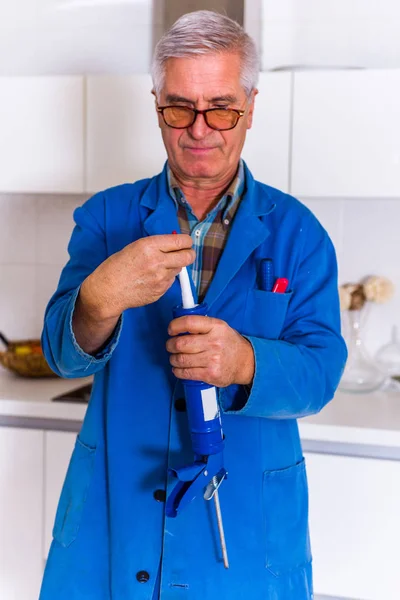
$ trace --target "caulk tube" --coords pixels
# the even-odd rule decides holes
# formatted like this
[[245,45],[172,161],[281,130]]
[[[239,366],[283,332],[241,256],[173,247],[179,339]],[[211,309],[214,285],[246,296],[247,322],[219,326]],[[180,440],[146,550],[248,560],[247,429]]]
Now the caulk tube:
[[[192,442],[192,447],[195,454],[201,456],[207,456],[221,452],[224,447],[224,438],[222,430],[221,418],[217,398],[217,392],[216,387],[200,381],[186,380],[181,380],[184,388],[188,418]],[[173,313],[174,318],[190,315],[207,315],[208,306],[204,302],[198,305],[194,303],[188,274],[185,267],[179,276],[182,289],[183,304],[174,308]]]

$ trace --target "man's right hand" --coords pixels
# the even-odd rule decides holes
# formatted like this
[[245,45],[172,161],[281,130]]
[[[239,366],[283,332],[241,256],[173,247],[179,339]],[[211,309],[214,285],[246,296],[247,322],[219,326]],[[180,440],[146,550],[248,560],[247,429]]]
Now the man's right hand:
[[167,234],[139,239],[108,258],[82,283],[73,314],[72,325],[75,337],[79,345],[85,352],[94,355],[105,345],[112,334],[122,313],[126,309],[147,305],[159,299],[171,286],[182,268],[195,261],[195,252],[192,248],[192,238],[185,234]]
[[100,320],[118,319],[123,311],[130,308],[143,306],[157,301],[171,286],[182,268],[194,262],[196,256],[192,246],[192,240],[190,236],[185,234],[168,234],[142,238],[130,244],[104,261],[83,283],[81,287],[80,298],[81,302],[92,315]]

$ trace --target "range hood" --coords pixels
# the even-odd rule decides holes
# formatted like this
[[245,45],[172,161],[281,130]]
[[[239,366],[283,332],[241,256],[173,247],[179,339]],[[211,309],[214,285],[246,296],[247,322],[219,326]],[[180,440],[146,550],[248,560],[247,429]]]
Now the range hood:
[[[159,10],[163,16],[162,22],[164,26],[164,30],[167,30],[179,17],[188,12],[199,10],[212,10],[224,14],[233,19],[242,25],[244,20],[244,0],[187,0],[183,2],[182,0],[156,0],[154,4],[155,10]],[[159,7],[155,6],[159,3]]]

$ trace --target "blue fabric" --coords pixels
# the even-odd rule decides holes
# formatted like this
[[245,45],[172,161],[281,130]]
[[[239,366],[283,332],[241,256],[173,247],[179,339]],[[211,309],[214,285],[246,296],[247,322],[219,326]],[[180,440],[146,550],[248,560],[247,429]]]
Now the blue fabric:
[[[198,497],[175,519],[164,517],[164,504],[153,499],[155,489],[171,490],[176,483],[167,476],[167,468],[181,466],[192,458],[186,413],[175,410],[173,401],[183,395],[182,385],[172,374],[165,345],[173,307],[181,302],[178,280],[160,300],[148,306],[126,310],[111,341],[99,356],[91,357],[78,348],[71,327],[75,298],[82,281],[106,258],[142,236],[167,233],[177,228],[176,207],[169,194],[166,168],[158,177],[113,188],[92,197],[74,213],[76,225],[69,246],[70,259],[47,309],[42,339],[45,356],[55,371],[66,378],[95,374],[93,391],[65,481],[55,521],[54,537],[46,567],[40,600],[150,600],[157,595],[156,580],[161,558],[160,600],[239,600],[310,600],[312,596],[311,552],[308,531],[308,497],[306,472],[296,419],[320,411],[333,396],[345,364],[346,348],[340,333],[336,256],[328,235],[310,211],[293,197],[255,181],[245,165],[246,188],[222,256],[206,296],[210,315],[223,319],[249,339],[254,348],[256,364],[255,379],[249,392],[235,384],[219,391],[226,442],[225,463],[230,475],[219,489],[231,569],[223,569],[213,506]],[[275,277],[287,277],[291,283],[287,294],[274,294],[257,289],[257,275],[261,258],[273,258]],[[146,571],[150,578],[145,584],[136,580],[138,571]]]

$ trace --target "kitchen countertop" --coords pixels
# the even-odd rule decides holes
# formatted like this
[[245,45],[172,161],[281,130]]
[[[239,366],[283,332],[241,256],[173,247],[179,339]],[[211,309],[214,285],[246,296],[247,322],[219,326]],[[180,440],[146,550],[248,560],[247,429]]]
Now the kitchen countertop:
[[400,448],[400,393],[396,391],[377,391],[369,393],[347,393],[338,391],[333,400],[326,405],[319,413],[299,420],[299,428],[302,439],[310,439],[327,442],[350,444],[360,444],[396,448]]
[[87,404],[79,403],[52,402],[50,398],[82,386],[92,381],[92,377],[73,379],[50,378],[32,379],[19,377],[4,369],[0,368],[0,417],[12,417],[82,421],[86,412]]
[[[367,394],[351,394],[338,391],[332,401],[318,414],[303,418],[298,420],[301,439],[321,445],[325,444],[358,445],[398,449],[400,458],[400,393],[393,391],[379,391]],[[69,422],[77,423],[83,420],[88,405],[81,403],[52,402],[50,398],[82,386],[92,381],[91,377],[75,379],[26,379],[18,377],[3,369],[0,369],[0,424],[8,425],[7,419],[14,419],[13,425],[17,423],[18,419],[33,420],[38,424],[42,420],[64,422],[67,427]]]

